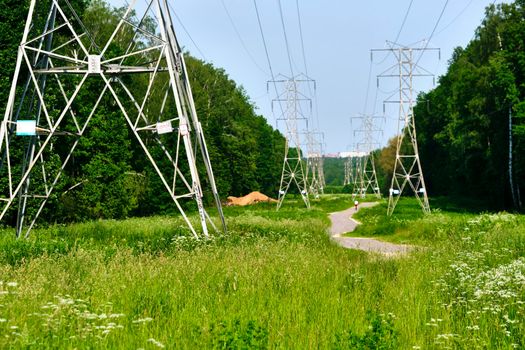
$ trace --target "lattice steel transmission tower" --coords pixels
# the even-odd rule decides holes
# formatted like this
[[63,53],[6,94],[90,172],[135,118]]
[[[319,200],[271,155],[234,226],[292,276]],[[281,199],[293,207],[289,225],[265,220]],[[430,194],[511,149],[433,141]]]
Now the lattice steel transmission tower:
[[324,167],[324,161],[325,147],[324,134],[323,132],[322,140],[320,144],[320,156],[319,160],[320,164],[318,168],[319,176],[318,174],[320,184],[321,186],[321,194],[324,194],[324,189],[326,186],[325,176]]
[[344,186],[348,185],[353,184],[354,180],[353,169],[353,157],[349,155],[345,158],[344,165],[344,179],[343,184]]
[[308,190],[309,194],[314,196],[314,198],[319,198],[319,195],[324,194],[324,177],[322,148],[324,137],[324,133],[319,132],[310,131],[306,133],[307,145],[307,176]]
[[270,83],[281,86],[282,90],[276,98],[272,100],[272,110],[275,103],[279,104],[282,114],[278,117],[278,121],[284,121],[285,127],[285,137],[286,139],[282,175],[280,183],[277,211],[280,209],[289,190],[292,185],[297,189],[307,208],[310,208],[310,204],[308,192],[307,169],[304,159],[300,134],[308,129],[308,119],[305,113],[305,108],[311,112],[312,106],[312,100],[300,91],[302,85],[311,83],[314,81],[301,74],[289,78],[280,74],[281,79],[276,79],[268,82],[268,89]]
[[[399,105],[398,132],[394,170],[390,187],[387,214],[392,215],[397,204],[407,185],[412,190],[424,213],[430,213],[430,208],[417,144],[416,129],[413,110],[414,96],[413,79],[417,77],[434,77],[434,75],[418,65],[419,60],[425,51],[439,51],[439,48],[418,48],[408,47],[389,42],[390,49],[371,49],[371,56],[376,52],[380,51],[392,53],[398,62],[378,76],[378,84],[380,78],[397,78],[399,82],[398,101],[388,100],[384,103],[395,103]],[[416,61],[414,56],[416,52],[421,53]]]
[[215,227],[203,206],[203,184],[196,164],[200,162],[205,170],[204,178],[212,193],[225,231],[226,227],[201,124],[197,116],[185,61],[175,33],[167,0],[148,0],[139,6],[132,0],[111,29],[111,34],[105,37],[93,23],[83,23],[68,0],[39,1],[31,0],[24,31],[18,53],[15,72],[4,117],[0,126],[1,179],[0,220],[4,218],[10,207],[17,205],[17,236],[28,235],[74,156],[75,151],[95,115],[104,117],[108,111],[114,111],[110,118],[122,118],[122,128],[127,128],[134,137],[194,236],[200,236],[180,203],[184,198],[193,199],[196,203],[202,233],[208,237],[208,223]]
[[364,184],[363,175],[363,161],[366,154],[365,152],[360,151],[360,145],[356,143],[355,148],[354,154],[355,154],[354,160],[353,173],[354,174],[353,183],[352,197],[354,198],[358,196],[365,197],[366,192],[364,192],[363,182]]
[[360,173],[360,193],[363,198],[371,189],[372,193],[378,198],[381,198],[380,190],[378,184],[375,163],[373,151],[381,146],[377,136],[378,135],[382,135],[383,130],[376,125],[375,121],[379,119],[384,120],[384,116],[379,116],[367,114],[359,114],[361,115],[351,118],[353,119],[357,119],[361,121],[359,128],[354,130],[354,135],[361,135],[357,143],[358,148],[364,152],[364,155],[361,160]]

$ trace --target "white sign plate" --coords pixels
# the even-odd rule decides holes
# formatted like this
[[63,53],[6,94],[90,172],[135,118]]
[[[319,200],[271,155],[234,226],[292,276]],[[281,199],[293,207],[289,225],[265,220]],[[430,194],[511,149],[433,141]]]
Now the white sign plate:
[[18,120],[16,124],[16,135],[21,136],[35,136],[36,134],[36,121],[34,120]]
[[189,134],[188,126],[185,124],[181,124],[179,127],[179,131],[182,136],[185,136]]
[[172,126],[171,121],[165,121],[163,122],[158,122],[156,125],[157,133],[159,134],[163,134],[170,133],[173,131],[173,127]]
[[97,74],[101,73],[101,56],[99,55],[89,55],[88,58],[88,73],[93,74]]

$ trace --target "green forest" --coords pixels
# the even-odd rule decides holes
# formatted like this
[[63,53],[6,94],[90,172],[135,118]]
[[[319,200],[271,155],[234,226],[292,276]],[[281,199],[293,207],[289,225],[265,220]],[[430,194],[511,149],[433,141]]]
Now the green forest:
[[[74,128],[75,118],[55,120],[62,127],[56,135],[48,129],[47,140],[56,136],[31,184],[41,188],[46,166],[54,175],[75,142],[79,143],[32,235],[18,236],[14,223],[17,213],[7,211],[0,227],[0,349],[329,349],[333,350],[456,349],[525,349],[525,216],[521,213],[525,174],[525,0],[487,7],[486,16],[466,48],[457,48],[436,88],[418,96],[414,111],[419,148],[431,210],[422,212],[420,202],[409,193],[398,201],[394,215],[387,215],[388,200],[369,195],[356,198],[351,184],[343,185],[346,158],[324,158],[325,193],[304,204],[301,193],[293,193],[278,211],[274,202],[223,206],[226,230],[200,234],[192,234],[191,223],[219,221],[220,211],[211,209],[205,219],[197,191],[173,199],[178,178],[164,185],[136,139],[151,145],[161,137],[167,148],[178,149],[182,126],[200,128],[198,123],[187,124],[173,101],[154,93],[146,111],[159,118],[148,120],[139,109],[134,126],[118,98],[129,85],[138,93],[161,86],[167,91],[189,88],[172,76],[189,76],[197,111],[203,128],[221,199],[258,190],[274,198],[278,195],[286,139],[259,112],[247,92],[222,69],[186,53],[185,66],[177,46],[164,38],[173,31],[163,30],[162,47],[172,51],[156,60],[170,63],[171,79],[153,79],[151,53],[130,57],[131,65],[120,63],[115,81],[88,68],[102,50],[61,70],[69,80],[44,79],[47,100],[28,98],[31,107],[49,104],[53,119],[72,105],[87,126],[86,133],[63,132]],[[6,108],[18,48],[30,1],[0,0],[0,62],[5,71],[0,77],[0,113]],[[48,5],[54,1],[62,11],[74,7],[95,43],[106,43],[124,9],[112,8],[102,0],[39,0],[33,22],[35,28],[52,15]],[[394,136],[384,148],[373,151],[379,186],[385,196],[390,188],[398,138]],[[199,173],[205,173],[206,153],[186,153],[181,164],[162,157],[157,167],[186,174],[195,154]],[[130,39],[140,53],[148,39],[135,37],[129,26],[108,49],[110,59],[120,60]],[[20,118],[7,127],[4,121],[0,128],[0,143],[23,147],[45,133],[10,138]],[[66,24],[59,22],[52,36],[59,48],[43,55],[58,55],[66,38]],[[19,161],[30,152],[28,146],[7,153],[0,162]],[[178,132],[159,133],[158,123],[178,119]],[[86,86],[70,99],[59,92],[62,85],[74,89],[82,78]],[[204,205],[211,208],[214,197],[202,175]],[[185,150],[196,150],[199,139],[185,131]],[[10,178],[0,165],[0,190],[11,189]],[[142,68],[145,74],[125,74],[122,67]],[[14,87],[22,90],[28,72],[21,69],[22,82]],[[164,150],[151,147],[153,156],[165,155]],[[18,117],[30,110],[21,101]],[[169,12],[157,2],[159,17]],[[183,207],[179,214],[174,204],[180,197]],[[112,88],[112,96],[104,95],[106,85]],[[35,207],[27,207],[28,217],[34,214]],[[297,159],[297,147],[289,153]],[[50,68],[39,75],[54,74]],[[450,1],[442,1],[443,12]]]
[[[525,181],[525,159],[522,155],[525,147],[525,80],[525,36],[525,1],[518,0],[512,3],[488,6],[485,18],[466,48],[458,47],[450,59],[447,73],[440,77],[436,89],[420,94],[414,110],[420,154],[429,195],[467,198],[484,202],[494,209],[522,210],[521,194]],[[42,217],[48,221],[73,221],[102,218],[119,218],[170,212],[173,208],[155,174],[145,163],[142,151],[136,144],[116,106],[107,104],[96,113],[85,138],[76,151],[74,162],[67,168],[58,188],[63,194],[55,193]],[[230,78],[224,70],[196,58],[187,53],[186,58],[198,115],[203,125],[220,194],[238,196],[256,190],[275,196],[278,189],[285,138],[268,123],[267,119],[259,114],[246,92]],[[11,0],[2,0],[0,19],[0,59],[5,73],[0,78],[0,113],[5,108],[28,3]],[[97,29],[97,36],[106,37],[122,9],[113,8],[102,1],[74,1],[74,6],[88,27]],[[384,194],[388,193],[395,153],[395,137],[386,147],[374,152],[379,184]],[[330,193],[343,184],[343,159],[325,159],[325,177]],[[91,100],[92,96],[86,94],[79,96],[80,104]],[[117,52],[124,47],[111,47]],[[44,6],[36,11],[46,12]]]
[[[60,182],[43,215],[43,220],[54,222],[150,215],[174,211],[175,207],[136,141],[116,103],[105,103],[98,108],[74,154],[74,158],[68,165]],[[224,70],[195,58],[188,53],[185,58],[198,115],[204,130],[219,192],[224,198],[229,195],[240,196],[255,190],[275,195],[278,190],[284,146],[284,139],[280,132],[272,128],[263,116],[259,115],[243,88],[235,83]],[[1,0],[0,21],[0,61],[4,68],[0,83],[0,111],[3,115],[10,88],[17,53],[28,9],[28,1]],[[74,5],[85,26],[92,29],[94,40],[102,43],[106,41],[124,9],[113,8],[101,0],[88,1],[75,1]],[[77,106],[92,105],[96,95],[80,92],[76,100]],[[113,43],[109,50],[113,52],[124,52],[128,43],[124,39]],[[133,87],[138,90],[145,89],[146,82],[135,78],[127,78],[133,79]],[[41,5],[36,12],[42,18],[49,9]],[[90,91],[100,90],[103,86],[95,82],[90,85]],[[52,88],[48,87],[47,94],[53,94]],[[62,145],[63,152],[67,151],[67,146]],[[190,208],[194,203],[185,202]],[[61,152],[60,147],[56,147],[56,152]]]
[[[525,105],[523,101],[525,96],[525,1],[518,0],[512,3],[488,6],[486,16],[470,43],[464,48],[458,47],[450,59],[447,73],[440,77],[437,87],[429,92],[420,94],[414,109],[418,143],[425,179],[430,196],[445,196],[466,198],[482,202],[492,209],[522,210],[521,194],[525,184]],[[379,182],[384,193],[388,193],[395,154],[395,137],[386,147],[375,152],[376,156]]]

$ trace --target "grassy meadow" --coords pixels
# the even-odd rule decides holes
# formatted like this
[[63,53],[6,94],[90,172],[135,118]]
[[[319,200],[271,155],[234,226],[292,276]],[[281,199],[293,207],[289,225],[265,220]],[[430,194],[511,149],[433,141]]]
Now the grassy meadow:
[[349,195],[330,195],[314,201],[312,209],[306,211],[299,202],[287,202],[278,213],[273,205],[262,204],[243,208],[225,207],[229,231],[227,235],[219,234],[208,240],[194,240],[179,216],[139,218],[118,221],[98,221],[64,226],[58,225],[35,230],[30,240],[15,240],[12,230],[4,229],[0,234],[0,348],[194,349],[199,348],[232,349],[282,348],[287,349],[438,349],[451,348],[509,349],[525,347],[525,220],[519,215],[463,212],[453,207],[433,211],[432,215],[422,216],[412,200],[401,201],[393,218],[385,218],[386,203],[360,211],[357,218],[364,223],[354,234],[416,245],[420,248],[405,257],[389,258],[341,248],[331,242],[326,232],[329,226],[327,213],[345,209],[353,204]]

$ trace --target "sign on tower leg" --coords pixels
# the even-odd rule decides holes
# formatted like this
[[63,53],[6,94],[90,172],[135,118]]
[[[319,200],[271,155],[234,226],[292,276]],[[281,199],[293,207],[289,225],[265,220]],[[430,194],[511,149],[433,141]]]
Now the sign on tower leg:
[[307,169],[304,158],[300,136],[300,131],[301,123],[307,130],[307,119],[302,112],[304,108],[303,104],[308,103],[311,110],[311,99],[304,96],[299,90],[301,84],[308,83],[312,80],[301,75],[290,78],[282,76],[282,79],[269,81],[277,86],[278,84],[283,87],[282,91],[276,98],[272,100],[272,109],[275,102],[278,103],[282,113],[278,120],[284,122],[286,139],[283,166],[278,196],[277,210],[280,209],[291,187],[296,188],[305,204],[307,208],[310,208],[310,202],[308,192]]
[[[202,128],[196,112],[184,58],[173,27],[167,0],[149,0],[139,6],[133,0],[122,14],[108,38],[103,39],[91,33],[98,28],[91,28],[83,22],[66,0],[47,1],[31,0],[24,32],[19,50],[6,111],[1,126],[0,152],[2,156],[0,176],[6,179],[0,193],[0,220],[4,219],[11,206],[17,206],[17,235],[28,235],[49,199],[66,172],[75,150],[95,115],[108,110],[120,112],[123,129],[127,125],[195,238],[200,236],[180,203],[183,199],[193,199],[197,204],[202,234],[208,236],[208,224],[215,226],[203,206],[203,187],[197,165],[201,161],[206,169],[205,177],[211,188],[224,231],[225,223]],[[45,4],[50,6],[47,12],[41,10]],[[22,75],[20,71],[28,71],[28,78]],[[122,50],[109,49],[120,46]]]
[[[424,213],[431,213],[417,144],[416,129],[413,112],[414,97],[413,78],[418,77],[434,77],[432,74],[418,65],[419,59],[425,51],[439,51],[439,49],[431,48],[413,48],[391,43],[389,49],[377,49],[371,51],[386,51],[392,53],[398,62],[377,77],[379,78],[399,78],[399,101],[385,101],[385,103],[395,103],[399,105],[398,131],[394,169],[389,194],[387,214],[392,215],[401,196],[406,188],[411,190],[421,207]],[[414,57],[414,52],[420,52],[419,58],[415,62]]]

